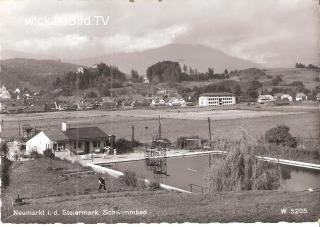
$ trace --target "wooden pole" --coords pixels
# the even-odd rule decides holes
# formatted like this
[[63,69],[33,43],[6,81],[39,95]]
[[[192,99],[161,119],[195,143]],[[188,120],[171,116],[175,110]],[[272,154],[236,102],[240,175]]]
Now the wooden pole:
[[159,116],[159,130],[158,128],[159,132],[158,130],[159,139],[163,138],[162,137],[161,132],[162,134],[161,129],[161,125],[160,118],[160,114]]
[[131,142],[131,146],[133,149],[134,145],[134,125],[131,126],[132,131]]
[[208,117],[208,123],[209,137],[210,142],[212,138],[211,135],[211,128],[210,121],[210,117]]

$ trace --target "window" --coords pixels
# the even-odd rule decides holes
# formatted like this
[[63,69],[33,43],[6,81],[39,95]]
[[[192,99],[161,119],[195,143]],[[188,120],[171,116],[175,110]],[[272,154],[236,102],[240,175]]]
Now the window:
[[100,141],[93,141],[93,147],[95,148],[100,147]]
[[73,144],[73,148],[76,149],[76,145],[77,145],[75,141]]
[[57,145],[57,149],[55,150],[60,151],[64,150],[65,146],[63,143],[58,143]]
[[78,148],[81,148],[82,144],[81,142],[78,142]]

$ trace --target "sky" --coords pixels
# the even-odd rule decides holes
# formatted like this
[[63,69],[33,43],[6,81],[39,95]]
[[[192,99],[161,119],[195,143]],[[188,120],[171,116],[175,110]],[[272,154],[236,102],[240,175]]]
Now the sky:
[[0,43],[2,50],[12,50],[54,57],[64,59],[78,59],[92,57],[120,52],[132,52],[146,50],[174,43],[199,44],[218,49],[229,55],[248,60],[272,67],[292,66],[296,62],[319,64],[319,11],[318,0],[161,0],[135,0],[134,4],[126,0],[24,0],[0,0]]

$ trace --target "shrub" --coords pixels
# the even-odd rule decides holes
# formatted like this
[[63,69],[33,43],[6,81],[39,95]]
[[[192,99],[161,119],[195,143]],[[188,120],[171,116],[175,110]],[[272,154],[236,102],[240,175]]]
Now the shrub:
[[254,190],[271,190],[279,188],[280,178],[280,172],[275,164],[260,161],[256,158],[255,145],[242,140],[237,145],[232,147],[226,158],[215,162],[209,170],[205,179],[206,179],[208,185],[209,191],[231,191]]
[[51,159],[55,157],[55,156],[51,149],[47,149],[43,152],[43,156],[46,158],[51,158]]
[[207,142],[207,140],[203,139],[198,136],[182,136],[178,138],[177,137],[176,144],[177,148],[186,149],[184,148],[194,147],[199,148],[195,145],[197,144],[188,144],[186,143],[186,139],[200,139],[200,145],[201,147],[203,143]]
[[8,152],[8,146],[6,142],[2,142],[1,144],[0,142],[0,155],[2,156],[6,156]]
[[297,145],[297,140],[289,133],[290,129],[288,126],[284,125],[280,125],[275,128],[272,128],[268,130],[265,134],[265,138],[268,143],[274,143],[278,145],[280,145],[292,147],[296,147]]
[[138,181],[138,179],[135,173],[130,171],[125,171],[123,176],[121,176],[120,180],[124,182],[127,186],[137,187]]
[[171,141],[167,138],[159,138],[161,139],[154,140],[152,141],[151,146],[153,148],[157,147],[161,146],[159,147],[169,148],[171,145]]
[[160,184],[156,182],[151,181],[149,185],[148,186],[149,189],[152,190],[157,190],[161,189]]
[[30,158],[35,159],[40,158],[43,156],[36,151],[31,151],[30,156]]
[[1,158],[1,175],[2,185],[1,183],[2,188],[7,188],[5,187],[9,186],[10,182],[10,177],[9,173],[10,167],[12,163],[10,160],[3,156]]
[[117,148],[117,153],[119,154],[123,153],[130,152],[134,149],[131,148],[141,145],[141,143],[135,140],[134,140],[132,145],[132,142],[124,138],[120,138],[116,140],[115,145],[116,150]]

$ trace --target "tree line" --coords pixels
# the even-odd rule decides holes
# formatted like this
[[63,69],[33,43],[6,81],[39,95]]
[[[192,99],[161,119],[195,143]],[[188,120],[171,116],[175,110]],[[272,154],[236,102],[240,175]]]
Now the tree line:
[[75,90],[84,90],[90,88],[96,88],[103,95],[109,95],[109,89],[112,88],[122,87],[124,81],[126,81],[125,73],[121,72],[116,66],[108,65],[104,63],[99,63],[96,68],[83,68],[83,72],[70,72],[66,74],[62,77],[57,77],[53,84],[53,88],[59,88],[63,90],[65,95],[69,95]]
[[195,68],[189,67],[185,65],[181,68],[179,62],[169,61],[163,61],[155,64],[147,68],[147,76],[150,82],[156,82],[154,83],[165,82],[169,82],[192,81],[205,81],[211,79],[229,79],[229,73],[227,69],[225,69],[224,73],[219,74],[214,72],[214,67],[209,67],[207,72],[200,72]]
[[299,68],[314,69],[320,69],[319,67],[312,64],[307,65],[307,66],[301,63],[297,62],[295,65],[295,68]]

